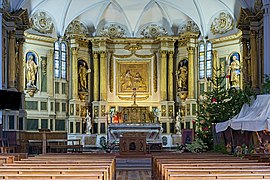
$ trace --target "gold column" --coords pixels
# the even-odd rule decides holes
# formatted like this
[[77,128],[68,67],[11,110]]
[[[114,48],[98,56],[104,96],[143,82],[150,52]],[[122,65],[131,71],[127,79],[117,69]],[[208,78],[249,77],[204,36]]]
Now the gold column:
[[194,52],[195,48],[193,47],[189,47],[187,48],[188,52],[188,98],[190,99],[194,99],[194,81],[195,83],[194,78]]
[[162,101],[166,101],[167,99],[167,51],[163,51],[165,50],[161,51],[161,71],[160,76],[161,74],[160,78],[161,80],[160,84],[161,98]]
[[[215,50],[213,50],[213,62],[212,75],[213,79],[216,79],[217,76],[220,76],[220,74],[216,74],[221,72],[217,71],[218,67],[218,60],[217,51]],[[224,75],[223,73],[222,76]]]
[[107,99],[107,63],[106,54],[103,50],[100,54],[100,98],[102,101],[106,101]]
[[94,60],[93,64],[94,62],[94,101],[98,101],[99,99],[99,64],[98,53],[96,52],[94,52],[94,57],[93,62]]
[[[54,73],[47,73],[47,93],[48,91],[49,96],[53,96],[54,90],[54,83],[53,85],[54,81]],[[47,67],[48,71],[46,72],[50,71],[49,70],[54,72],[54,65],[53,50],[49,50],[47,56],[48,56],[47,59]]]
[[71,48],[72,54],[72,87],[73,85],[72,91],[73,91],[72,95],[73,99],[76,99],[78,96],[78,61],[77,63],[78,56],[78,52],[79,48],[77,47],[73,47]]
[[8,87],[11,88],[15,88],[15,79],[16,71],[17,67],[16,69],[15,54],[15,31],[9,31],[9,51],[8,68]]
[[244,84],[249,82],[248,69],[248,58],[247,60],[248,55],[248,51],[247,40],[246,38],[242,38],[241,40],[242,44],[242,54],[243,68],[242,66],[243,72]]
[[24,89],[24,63],[23,58],[24,60],[23,55],[23,44],[24,40],[25,39],[22,38],[18,39],[18,55],[19,71],[17,80],[18,80],[17,84],[17,88],[19,92],[22,92]]
[[251,73],[252,88],[257,88],[259,87],[258,80],[259,77],[258,72],[258,63],[256,43],[256,31],[252,30],[250,32],[251,51],[251,71],[252,75]]
[[169,55],[168,70],[168,99],[169,101],[173,101],[173,57],[174,53],[173,51],[169,51]]

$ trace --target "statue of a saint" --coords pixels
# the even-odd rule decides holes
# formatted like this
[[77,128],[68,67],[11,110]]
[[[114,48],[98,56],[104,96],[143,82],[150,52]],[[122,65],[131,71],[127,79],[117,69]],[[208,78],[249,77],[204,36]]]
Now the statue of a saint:
[[26,69],[26,75],[27,83],[27,87],[30,88],[36,87],[36,75],[38,66],[37,65],[35,61],[34,62],[34,58],[33,55],[29,55],[27,62]]
[[90,113],[90,111],[89,113],[87,109],[87,114],[85,119],[86,121],[86,134],[91,134],[92,124]]
[[230,72],[230,76],[231,86],[234,87],[240,87],[240,72],[241,74],[240,68],[240,64],[238,59],[236,55],[235,54],[232,58],[232,61],[229,67]]
[[177,115],[175,121],[175,130],[176,134],[181,134],[181,121],[180,108],[179,111],[178,110]]
[[177,72],[176,71],[177,75],[177,80],[178,88],[182,91],[186,91],[188,89],[187,86],[187,81],[188,71],[186,66],[181,66]]
[[84,61],[83,63],[79,65],[79,90],[82,91],[86,91],[88,89],[87,86],[87,74],[91,72],[91,70],[89,69],[87,70],[86,64]]

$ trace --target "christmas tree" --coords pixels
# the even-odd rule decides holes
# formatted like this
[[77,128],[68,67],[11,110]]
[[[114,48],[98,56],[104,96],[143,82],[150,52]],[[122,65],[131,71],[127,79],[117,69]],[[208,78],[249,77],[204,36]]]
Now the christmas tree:
[[226,86],[226,78],[229,78],[229,76],[219,76],[221,69],[217,69],[213,74],[213,78],[208,78],[209,88],[207,92],[204,92],[198,102],[199,106],[197,113],[196,127],[198,127],[196,131],[196,135],[206,143],[207,143],[208,147],[213,147],[213,143],[212,126],[215,123],[227,121],[239,113],[244,103],[250,103],[250,96],[254,95],[253,91],[247,87],[243,89],[233,87],[228,89]]

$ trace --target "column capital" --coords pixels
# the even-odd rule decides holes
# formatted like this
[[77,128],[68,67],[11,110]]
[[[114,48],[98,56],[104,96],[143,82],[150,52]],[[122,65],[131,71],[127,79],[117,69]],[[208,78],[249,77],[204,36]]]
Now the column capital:
[[193,53],[195,49],[196,48],[190,46],[188,47],[187,48],[188,53]]

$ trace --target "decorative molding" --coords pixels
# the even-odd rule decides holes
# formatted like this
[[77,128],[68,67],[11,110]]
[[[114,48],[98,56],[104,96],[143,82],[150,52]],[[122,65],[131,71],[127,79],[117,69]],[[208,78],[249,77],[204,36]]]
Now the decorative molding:
[[46,12],[38,12],[34,14],[31,19],[32,23],[32,28],[37,31],[44,34],[51,34],[53,31],[54,27],[53,23],[52,18],[47,15]]
[[235,34],[228,36],[215,39],[212,39],[211,41],[213,44],[216,43],[224,42],[233,40],[237,40],[241,37],[242,33],[240,30],[237,34]]
[[78,34],[82,35],[80,34],[86,35],[88,34],[88,30],[86,26],[81,22],[78,20],[73,20],[68,26],[65,33],[68,34]]
[[183,24],[179,26],[178,30],[178,34],[183,34],[187,32],[199,33],[200,31],[198,26],[194,21],[190,20],[187,21],[183,23]]
[[168,30],[167,32],[166,28],[163,27],[156,24],[151,24],[147,26],[140,31],[138,32],[140,32],[139,35],[144,37],[147,38],[154,38],[160,36],[164,36],[168,35]]
[[33,34],[26,32],[24,32],[25,37],[28,39],[32,39],[42,41],[51,43],[52,41],[52,43],[56,41],[56,38],[53,38],[45,36],[41,36]]
[[211,29],[211,31],[214,35],[219,34],[224,34],[233,29],[234,27],[234,22],[233,18],[230,14],[225,12],[221,12],[218,17],[215,17],[211,25],[210,31]]
[[127,31],[122,25],[118,24],[108,24],[103,27],[103,28],[98,31],[97,32],[97,36],[109,37],[116,38],[120,38],[127,37]]
[[138,50],[142,49],[142,46],[137,44],[130,44],[128,45],[127,45],[123,48],[130,51],[131,51],[132,55],[133,54]]
[[134,53],[134,54],[125,55],[121,55],[113,54],[114,57],[119,58],[129,58],[134,55],[139,58],[150,58],[154,56],[154,54],[146,55],[142,55]]
[[[134,97],[128,96],[130,97],[122,96],[118,95],[120,96],[118,96],[120,100],[131,101],[135,100],[134,99]],[[136,100],[138,101],[142,101],[148,99],[149,97],[149,95],[146,96],[142,97],[140,97],[136,96]]]

